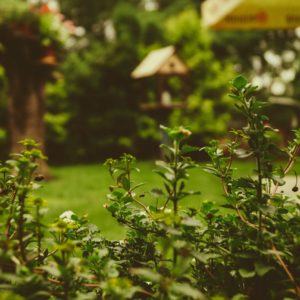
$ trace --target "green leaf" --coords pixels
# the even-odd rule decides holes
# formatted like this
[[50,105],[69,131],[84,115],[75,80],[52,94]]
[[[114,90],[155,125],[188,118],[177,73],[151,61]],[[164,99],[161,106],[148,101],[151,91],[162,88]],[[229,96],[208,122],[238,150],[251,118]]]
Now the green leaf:
[[215,295],[211,297],[210,300],[227,300],[228,298],[226,296],[222,295]]
[[236,89],[240,90],[244,88],[248,83],[248,82],[244,77],[240,75],[241,76],[236,77],[232,82],[232,84]]
[[130,190],[130,185],[131,187],[130,181],[124,176],[122,179],[122,183],[123,187],[126,191]]
[[201,262],[205,264],[207,264],[211,258],[212,259],[219,257],[217,256],[219,255],[212,253],[207,253],[193,252],[194,257]]
[[166,150],[172,153],[173,154],[175,154],[175,149],[172,147],[165,144],[161,144],[160,147],[161,148]]
[[[35,293],[29,298],[32,299],[47,299],[51,298],[51,293],[46,291],[39,291]],[[12,298],[16,300],[18,299],[16,298]]]
[[237,295],[233,296],[231,300],[246,300],[250,298],[246,295],[242,294],[235,294]]
[[220,205],[221,207],[229,209],[234,209],[235,211],[235,207],[231,204],[224,204]]
[[122,200],[125,204],[129,203],[132,203],[133,201],[132,197],[128,196],[126,196],[122,198]]
[[120,200],[123,196],[123,193],[122,193],[118,191],[113,191],[112,193],[107,195],[108,199],[112,200],[112,201],[116,200]]
[[132,186],[131,191],[135,190],[140,187],[146,184],[144,183],[138,183],[140,184],[136,184],[133,188]]
[[171,139],[178,141],[182,140],[182,139],[191,135],[191,131],[186,128],[185,128],[181,126],[179,127],[169,128],[161,125],[160,128],[166,132]]
[[218,175],[218,172],[215,168],[207,166],[205,167],[203,167],[203,171],[204,171],[211,174]]
[[186,218],[184,218],[181,223],[186,226],[197,227],[201,225],[200,221],[196,219],[188,217]]
[[135,269],[131,269],[131,273],[138,276],[142,277],[153,282],[159,282],[161,279],[161,275],[157,273],[156,274],[153,270],[145,268],[137,268]]
[[255,270],[257,274],[261,277],[262,277],[266,274],[272,270],[274,270],[274,267],[272,266],[265,265],[260,262],[257,262],[253,265],[255,265]]
[[201,293],[201,292],[196,289],[192,287],[188,284],[187,283],[183,283],[174,282],[171,286],[171,290],[177,294],[183,295],[189,297],[191,297],[192,299],[203,300],[207,298]]
[[61,276],[61,272],[60,271],[57,267],[53,266],[41,266],[43,267],[39,267],[44,270],[51,275],[53,275],[55,277],[59,277]]
[[113,214],[116,213],[119,209],[119,204],[115,202],[115,203],[112,204],[107,206],[107,210]]
[[180,155],[184,155],[190,153],[198,151],[199,149],[198,147],[194,147],[189,145],[183,145],[182,149],[181,147]]
[[185,187],[185,183],[183,180],[180,184],[179,191],[183,191]]
[[170,194],[171,193],[171,189],[169,185],[165,183],[164,182],[164,186],[168,194]]
[[277,185],[282,186],[286,183],[285,182],[281,177],[274,175],[272,177],[272,182],[273,180],[274,184],[279,184]]
[[256,274],[255,270],[250,270],[242,269],[242,268],[238,270],[239,273],[241,277],[246,278],[253,278]]
[[156,166],[160,167],[168,171],[168,172],[172,172],[172,170],[168,164],[164,161],[157,160],[159,161],[155,161]]

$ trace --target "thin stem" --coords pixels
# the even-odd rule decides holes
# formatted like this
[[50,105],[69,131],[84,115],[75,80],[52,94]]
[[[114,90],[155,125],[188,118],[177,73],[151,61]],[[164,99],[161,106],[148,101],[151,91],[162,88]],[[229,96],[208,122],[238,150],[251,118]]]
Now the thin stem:
[[128,194],[134,202],[135,202],[144,209],[146,213],[150,216],[152,216],[150,212],[146,206],[140,201],[135,198],[134,197],[131,191],[128,191]]
[[236,211],[241,220],[250,227],[256,229],[257,231],[258,227],[254,224],[253,224],[246,219],[242,214],[237,204],[236,207]]
[[166,209],[167,205],[168,204],[170,200],[170,196],[169,195],[164,205],[162,210],[164,211]]
[[[178,185],[177,174],[178,170],[179,142],[176,140],[174,140],[174,146],[175,150],[174,159],[174,174],[173,189],[172,193],[173,195],[172,199],[173,203],[174,221],[174,228],[177,228],[177,222],[176,217],[178,213],[178,208],[177,189],[177,183]],[[173,265],[175,265],[177,261],[177,251],[174,247],[173,249]]]
[[[292,154],[288,162],[287,163],[286,167],[284,169],[283,175],[285,176],[291,169],[293,166],[296,160],[296,156],[297,156],[300,150],[300,145],[297,145],[292,153]],[[276,183],[276,184],[273,191],[272,195],[275,195],[279,186],[279,183]]]
[[23,240],[24,236],[24,223],[25,203],[25,199],[26,195],[24,194],[23,194],[19,196],[20,212],[20,214],[18,222],[18,236],[20,253],[23,260],[24,261],[26,262],[25,245]]
[[[176,200],[174,200],[174,215],[176,216],[178,212],[178,201]],[[176,225],[176,222],[175,223]]]
[[11,200],[11,204],[10,206],[8,220],[7,218],[6,225],[5,233],[6,239],[6,245],[7,245],[10,238],[11,222],[13,214],[13,208],[18,191],[18,188],[16,188],[16,189]]
[[285,263],[279,254],[278,251],[273,243],[272,244],[272,249],[274,252],[274,254],[277,259],[279,263],[282,267],[286,273],[290,280],[293,284],[295,288],[295,291],[299,299],[300,297],[300,287],[297,283],[293,275],[290,271]]
[[[261,165],[261,159],[260,154],[258,151],[256,155],[257,165],[258,178],[257,195],[257,200],[260,207],[263,203],[262,202],[262,182]],[[260,209],[259,210],[259,217],[258,215],[259,221],[259,239],[261,239],[262,227],[262,213]]]
[[37,205],[36,210],[37,232],[37,241],[38,255],[38,259],[40,259],[41,255],[41,232],[40,215],[40,207],[41,206]]
[[225,184],[224,176],[222,176],[221,179],[223,190],[225,195],[228,196],[229,196],[229,194],[226,183]]
[[173,199],[174,215],[177,215],[178,211],[177,200],[178,202],[177,195],[177,180],[178,162],[179,149],[179,145],[178,141],[174,140],[174,146],[175,150],[174,159],[174,174],[173,191]]

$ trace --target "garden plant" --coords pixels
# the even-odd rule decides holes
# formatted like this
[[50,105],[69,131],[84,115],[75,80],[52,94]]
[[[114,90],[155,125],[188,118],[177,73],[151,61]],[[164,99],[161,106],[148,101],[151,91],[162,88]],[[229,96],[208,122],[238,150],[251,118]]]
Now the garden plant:
[[[292,191],[293,197],[281,192],[285,177],[291,170],[296,160],[300,146],[300,131],[294,131],[295,137],[285,148],[278,148],[274,143],[277,132],[269,124],[263,110],[267,103],[256,100],[253,96],[255,88],[240,76],[232,81],[231,95],[236,107],[246,119],[243,129],[231,131],[233,140],[220,144],[215,140],[201,150],[185,143],[192,131],[182,127],[172,128],[161,127],[170,137],[170,144],[161,146],[164,153],[164,160],[158,161],[156,173],[162,180],[162,188],[156,188],[146,193],[140,193],[139,189],[144,183],[134,182],[132,174],[139,171],[135,165],[135,157],[125,154],[118,159],[108,159],[105,164],[112,178],[112,183],[109,187],[106,208],[118,222],[128,228],[126,236],[123,240],[109,240],[103,237],[95,225],[89,224],[85,216],[80,217],[70,210],[63,213],[51,224],[45,224],[43,217],[46,212],[45,200],[34,196],[34,190],[38,188],[43,177],[36,172],[38,165],[37,161],[44,158],[36,143],[30,140],[23,140],[24,150],[0,166],[0,219],[1,223],[0,244],[0,299],[235,299],[298,299],[300,295],[300,206],[297,183]],[[211,159],[205,168],[209,176],[218,176],[223,187],[225,203],[223,207],[217,206],[212,199],[198,203],[199,209],[182,209],[181,204],[189,195],[196,195],[200,192],[186,189],[190,169],[200,167],[188,156],[199,150],[206,152]],[[256,164],[255,173],[239,177],[235,176],[234,160],[252,156]],[[277,161],[281,161],[286,157],[286,164],[282,166]]]

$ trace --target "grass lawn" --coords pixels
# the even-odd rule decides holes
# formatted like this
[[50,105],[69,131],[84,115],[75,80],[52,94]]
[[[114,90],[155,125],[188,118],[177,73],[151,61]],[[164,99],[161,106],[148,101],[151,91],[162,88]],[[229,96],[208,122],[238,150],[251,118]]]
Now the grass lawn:
[[[111,183],[111,179],[106,169],[100,164],[94,165],[83,165],[56,167],[51,168],[51,173],[55,179],[43,183],[43,187],[37,192],[39,196],[43,197],[48,201],[49,212],[47,215],[47,221],[51,221],[58,217],[61,213],[67,210],[71,210],[80,215],[87,214],[90,221],[98,226],[106,237],[114,239],[124,237],[125,229],[114,220],[103,206],[106,201],[106,195],[108,192],[108,188]],[[205,200],[210,200],[220,203],[222,200],[222,188],[218,179],[212,175],[204,172],[201,167],[190,171],[190,179],[188,185],[189,189],[201,191],[201,195],[183,199],[181,205],[185,206],[199,207],[200,203]],[[153,188],[162,187],[161,181],[158,175],[153,172],[155,166],[153,161],[145,161],[137,164],[141,171],[135,174],[134,180],[137,182],[143,182],[146,184],[140,188],[140,192],[145,194],[144,200],[148,203],[150,197],[148,192]],[[251,170],[254,166],[250,161],[236,164],[237,170],[236,174],[241,176],[251,175]]]

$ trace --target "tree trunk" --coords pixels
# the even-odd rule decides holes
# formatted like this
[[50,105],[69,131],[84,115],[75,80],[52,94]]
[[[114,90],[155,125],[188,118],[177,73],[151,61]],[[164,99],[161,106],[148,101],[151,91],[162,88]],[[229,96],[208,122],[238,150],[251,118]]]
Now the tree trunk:
[[[40,147],[43,153],[45,153],[45,127],[43,119],[44,115],[44,87],[45,83],[43,79],[38,78],[38,76],[30,76],[30,71],[24,76],[17,72],[10,72],[8,77],[10,94],[8,106],[11,149],[13,153],[19,152],[23,147],[18,143],[24,139],[29,138],[34,140],[40,144]],[[38,171],[42,173],[44,176],[48,176],[48,167],[46,161],[39,161],[40,167]]]

